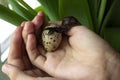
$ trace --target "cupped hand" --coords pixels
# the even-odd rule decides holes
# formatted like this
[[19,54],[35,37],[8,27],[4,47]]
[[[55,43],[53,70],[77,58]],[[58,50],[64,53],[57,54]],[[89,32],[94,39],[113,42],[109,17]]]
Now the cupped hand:
[[[24,43],[22,35],[24,24],[27,22],[23,22],[16,30],[14,33],[14,35],[13,35],[11,43],[10,48],[8,59],[8,63],[4,65],[2,69],[4,73],[6,73],[11,80],[32,80],[36,79],[41,80],[56,80],[55,78],[49,77],[49,75],[40,69],[39,69],[33,65],[32,64],[30,61],[26,51],[26,45]],[[37,29],[42,22],[43,21],[43,17],[44,17],[43,13],[40,12],[33,20],[31,23],[35,25],[33,26],[37,26],[35,28]],[[39,24],[38,21],[39,20],[41,21]],[[29,25],[24,25],[27,26]]]
[[[46,72],[52,76],[53,76],[60,79],[79,80],[107,80],[109,72],[106,70],[107,66],[108,54],[110,54],[114,53],[114,50],[108,45],[109,44],[93,32],[84,26],[75,26],[69,31],[64,34],[66,34],[63,39],[59,47],[56,51],[52,52],[45,52],[45,51],[41,46],[40,44],[38,47],[37,42],[36,36],[35,34],[36,30],[34,24],[31,22],[27,22],[24,24],[24,28],[22,34],[26,47],[29,58],[32,64],[40,69],[44,70]],[[41,23],[42,19],[41,21],[38,21],[38,24]],[[42,24],[39,25],[42,26]]]

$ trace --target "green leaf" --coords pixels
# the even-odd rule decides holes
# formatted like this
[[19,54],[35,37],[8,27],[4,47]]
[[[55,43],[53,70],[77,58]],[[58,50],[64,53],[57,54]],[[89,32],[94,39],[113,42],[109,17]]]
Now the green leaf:
[[97,19],[97,12],[99,8],[100,0],[88,0],[88,2],[91,14],[94,28],[96,33],[97,33],[97,26],[98,28]]
[[99,25],[100,25],[103,19],[103,18],[105,11],[107,3],[107,0],[101,0],[101,2],[98,15],[98,21]]
[[19,4],[18,4],[16,0],[8,0],[12,7],[15,12],[23,17],[28,20],[32,20],[33,19],[35,15],[34,15],[27,10]]
[[[102,0],[96,0],[97,2],[97,12],[99,12],[101,1]],[[97,14],[98,16],[98,13]]]
[[97,29],[100,34],[100,31],[103,19],[104,16],[107,3],[107,0],[101,0],[101,2],[98,15],[98,29]]
[[[110,15],[106,24],[107,26],[111,25],[112,26],[119,26],[120,28],[120,0],[114,0],[114,1],[113,5],[112,5],[110,10],[108,14],[109,16]],[[110,13],[111,14],[109,14],[109,13]]]
[[6,7],[8,7],[8,1],[6,0],[0,0],[0,4]]
[[114,1],[115,0],[111,0],[107,1],[107,3],[105,13],[107,13],[111,7]]
[[111,25],[109,28],[105,28],[104,35],[104,39],[108,41],[111,45],[112,47],[116,49],[116,50],[120,52],[120,27],[114,26],[111,27]]
[[27,20],[25,19],[16,13],[9,9],[1,5],[0,6],[0,18],[8,22],[12,23],[12,24],[17,26],[21,24],[21,22]]
[[115,26],[120,27],[120,0],[114,0],[109,9],[107,14],[106,15],[102,25],[101,32],[100,32],[102,36],[104,32],[104,28],[108,26],[109,28],[109,26],[113,26],[114,27]]
[[59,14],[59,6],[58,1],[60,0],[38,0],[42,5],[43,6],[45,11],[50,19],[51,20],[59,20],[60,19]]
[[44,6],[40,6],[36,8],[35,9],[36,12],[42,11],[45,15],[45,20],[48,21],[50,20],[48,16],[43,7]]
[[36,13],[37,12],[41,11],[45,13],[46,15],[47,13],[43,7],[44,6],[37,6],[39,7],[35,8]]
[[67,16],[73,16],[77,18],[82,24],[86,26],[92,30],[94,30],[93,23],[90,10],[88,3],[88,1],[86,0],[59,0],[59,4],[60,14],[61,18],[63,18]]
[[35,16],[36,16],[37,12],[24,1],[22,0],[18,0],[18,3],[19,1],[22,5],[24,7],[32,14]]

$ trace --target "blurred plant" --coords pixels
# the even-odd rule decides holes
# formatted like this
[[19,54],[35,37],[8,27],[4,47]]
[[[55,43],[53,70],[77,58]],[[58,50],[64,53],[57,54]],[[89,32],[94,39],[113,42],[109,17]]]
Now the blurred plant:
[[0,4],[6,7],[8,7],[8,1],[6,0],[0,0]]
[[81,23],[89,28],[108,41],[116,50],[120,51],[120,35],[119,37],[120,31],[120,0],[37,0],[42,4],[35,9],[33,9],[23,0],[8,0],[8,2],[12,7],[12,9],[9,8],[2,5],[0,5],[0,18],[9,22],[17,26],[20,25],[21,22],[25,20],[32,20],[37,13],[39,11],[43,11],[47,17],[46,19],[49,21],[50,20],[56,21],[57,20],[62,20],[64,17],[69,16],[73,16],[77,18]]

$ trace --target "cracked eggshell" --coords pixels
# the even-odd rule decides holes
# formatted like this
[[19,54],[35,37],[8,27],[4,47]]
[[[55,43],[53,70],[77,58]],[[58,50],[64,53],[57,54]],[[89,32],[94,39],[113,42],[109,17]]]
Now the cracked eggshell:
[[[42,42],[44,47],[46,51],[51,52],[56,50],[59,46],[61,42],[62,38],[62,34],[60,33],[55,32],[52,34],[48,35],[49,30],[43,30],[42,37]],[[44,28],[52,27],[56,27],[56,25],[54,24],[47,26]]]

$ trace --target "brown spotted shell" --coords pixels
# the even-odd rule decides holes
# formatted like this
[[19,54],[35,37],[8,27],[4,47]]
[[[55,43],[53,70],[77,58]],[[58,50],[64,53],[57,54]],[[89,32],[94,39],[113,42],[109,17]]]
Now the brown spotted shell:
[[[46,51],[51,52],[56,50],[59,46],[61,42],[62,38],[62,34],[60,33],[55,32],[52,34],[48,35],[49,30],[43,30],[42,37],[42,42],[44,47]],[[51,24],[51,25],[45,27],[45,28],[52,27],[56,27],[56,25],[55,24]]]

